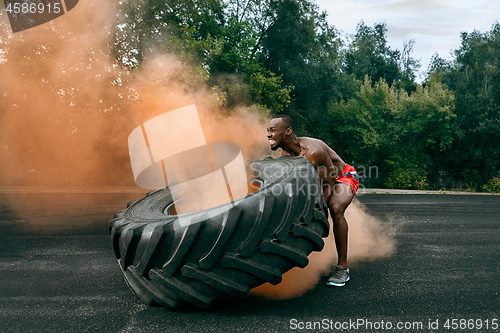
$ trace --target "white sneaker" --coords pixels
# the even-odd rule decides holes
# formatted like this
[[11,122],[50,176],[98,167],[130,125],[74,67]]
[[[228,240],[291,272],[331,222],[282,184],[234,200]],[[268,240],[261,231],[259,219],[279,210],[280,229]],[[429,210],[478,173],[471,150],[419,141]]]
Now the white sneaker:
[[340,287],[344,286],[346,282],[350,280],[349,272],[349,268],[345,269],[341,266],[339,265],[335,267],[334,271],[326,284],[328,285]]

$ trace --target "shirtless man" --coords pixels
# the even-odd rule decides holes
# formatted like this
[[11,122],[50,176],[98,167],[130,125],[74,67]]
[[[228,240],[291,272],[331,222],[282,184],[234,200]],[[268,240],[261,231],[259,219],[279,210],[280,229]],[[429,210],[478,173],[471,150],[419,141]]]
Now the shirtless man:
[[293,157],[302,156],[306,159],[316,168],[323,191],[324,197],[329,209],[333,222],[333,230],[338,256],[338,263],[332,275],[326,285],[343,286],[350,279],[347,258],[348,225],[344,215],[345,210],[351,202],[359,186],[359,178],[354,168],[346,163],[326,144],[322,140],[306,137],[296,137],[294,120],[286,115],[276,115],[269,123],[267,130],[269,143],[272,150],[282,149],[282,155],[289,155]]

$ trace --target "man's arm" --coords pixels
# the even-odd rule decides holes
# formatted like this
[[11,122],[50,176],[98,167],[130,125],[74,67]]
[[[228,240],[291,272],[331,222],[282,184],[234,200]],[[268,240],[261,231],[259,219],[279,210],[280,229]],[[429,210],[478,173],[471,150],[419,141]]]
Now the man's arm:
[[309,150],[304,156],[315,168],[317,172],[320,179],[326,182],[331,182],[330,175],[330,167],[332,163],[329,159],[329,154],[324,150],[319,147],[312,150]]

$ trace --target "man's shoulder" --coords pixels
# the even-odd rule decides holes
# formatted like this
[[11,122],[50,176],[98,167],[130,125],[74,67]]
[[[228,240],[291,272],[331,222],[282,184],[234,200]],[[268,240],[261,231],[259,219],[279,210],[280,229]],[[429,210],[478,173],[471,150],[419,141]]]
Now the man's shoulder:
[[306,137],[300,137],[298,139],[301,147],[309,151],[310,153],[315,154],[320,154],[327,153],[329,147],[322,140],[314,138]]
[[296,139],[299,141],[300,145],[307,148],[311,148],[315,147],[324,148],[324,147],[326,144],[321,140],[316,138],[308,137],[300,137]]
[[304,158],[310,161],[313,165],[317,166],[320,165],[324,165],[328,156],[327,146],[324,142],[318,139],[305,137],[300,137],[302,138],[298,138],[301,146],[304,150]]

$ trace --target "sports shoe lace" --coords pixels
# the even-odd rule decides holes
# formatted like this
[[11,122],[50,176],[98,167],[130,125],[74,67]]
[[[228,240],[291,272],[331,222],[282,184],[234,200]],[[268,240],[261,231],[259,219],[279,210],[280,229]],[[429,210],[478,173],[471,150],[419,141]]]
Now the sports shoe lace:
[[334,273],[331,275],[335,278],[339,278],[338,279],[342,278],[345,274],[345,270],[341,269],[337,267],[336,266]]

